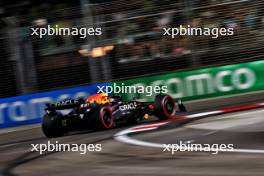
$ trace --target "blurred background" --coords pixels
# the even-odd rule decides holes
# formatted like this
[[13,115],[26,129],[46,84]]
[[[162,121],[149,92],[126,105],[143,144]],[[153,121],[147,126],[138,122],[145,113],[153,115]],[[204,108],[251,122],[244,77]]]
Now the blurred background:
[[[264,2],[260,0],[74,0],[48,0],[42,1],[38,0],[8,1],[0,1],[0,97],[6,97],[44,91],[89,84],[100,83],[116,80],[139,77],[143,75],[151,75],[182,70],[189,70],[217,65],[224,65],[263,59],[264,23]],[[234,27],[234,36],[220,36],[216,39],[212,39],[211,36],[179,36],[173,39],[162,35],[164,27],[177,27],[181,25],[190,25],[194,27]],[[40,38],[31,35],[31,27],[44,27],[48,25],[63,27],[87,27],[102,27],[103,36],[92,36],[82,39],[78,36],[47,36]]]

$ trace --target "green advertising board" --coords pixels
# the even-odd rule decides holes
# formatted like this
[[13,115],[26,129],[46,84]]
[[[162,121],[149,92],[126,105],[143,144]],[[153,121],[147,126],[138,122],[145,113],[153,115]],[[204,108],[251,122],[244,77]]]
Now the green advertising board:
[[[264,90],[264,60],[260,60],[262,61],[257,61],[245,63],[231,65],[202,69],[189,71],[185,71],[166,74],[144,77],[133,79],[120,81],[116,82],[112,82],[112,86],[124,86],[149,87],[158,86],[160,87],[165,86],[167,89],[167,93],[171,95],[174,99],[193,100],[228,95],[251,92],[254,91]],[[127,93],[122,92],[125,99],[130,99],[136,97],[142,101],[153,101],[156,94],[154,92],[150,95],[151,94],[146,92],[144,93]]]

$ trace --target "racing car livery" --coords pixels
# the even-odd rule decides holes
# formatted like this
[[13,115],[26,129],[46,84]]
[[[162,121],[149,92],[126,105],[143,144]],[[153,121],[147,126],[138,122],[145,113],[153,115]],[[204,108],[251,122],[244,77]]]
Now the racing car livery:
[[[82,130],[87,129],[100,130],[111,129],[111,128],[127,124],[132,124],[142,120],[146,119],[151,115],[155,115],[158,119],[163,120],[171,118],[175,115],[176,111],[175,103],[172,97],[168,95],[156,95],[154,103],[142,102],[136,100],[128,101],[123,101],[122,96],[109,96],[103,93],[95,94],[90,96],[86,99],[70,99],[62,101],[52,104],[47,104],[47,107],[45,109],[46,114],[44,115],[42,123],[42,129],[44,134],[49,138],[61,136],[68,132]],[[181,111],[186,111],[184,105],[178,100],[178,109]],[[66,109],[67,113],[63,113]]]

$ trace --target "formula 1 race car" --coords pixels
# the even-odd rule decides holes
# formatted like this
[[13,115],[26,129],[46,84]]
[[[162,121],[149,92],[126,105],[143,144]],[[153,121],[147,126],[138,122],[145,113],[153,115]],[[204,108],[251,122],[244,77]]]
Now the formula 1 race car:
[[[86,129],[101,130],[110,129],[114,127],[119,126],[126,124],[132,124],[142,120],[146,119],[151,115],[155,115],[158,119],[163,120],[170,119],[175,115],[176,111],[175,103],[172,97],[168,95],[156,95],[154,103],[141,102],[134,100],[127,102],[123,101],[121,96],[107,96],[107,94],[101,93],[92,95],[86,99],[76,99],[78,100],[70,99],[58,102],[54,104],[47,104],[47,107],[45,109],[46,113],[43,118],[42,124],[42,128],[44,135],[50,138],[61,136],[68,132],[82,130]],[[179,101],[177,102],[179,111],[186,111],[184,105]],[[66,111],[64,110],[68,110],[68,114],[63,115],[62,111]]]

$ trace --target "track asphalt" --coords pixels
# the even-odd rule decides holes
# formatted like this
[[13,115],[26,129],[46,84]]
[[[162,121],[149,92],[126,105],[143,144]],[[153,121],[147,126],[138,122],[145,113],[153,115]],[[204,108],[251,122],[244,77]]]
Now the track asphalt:
[[[263,175],[264,171],[264,154],[260,153],[242,152],[224,152],[214,155],[209,152],[177,152],[173,155],[167,152],[162,152],[162,148],[132,145],[115,140],[113,136],[120,132],[129,128],[127,127],[98,132],[81,132],[54,139],[49,139],[44,137],[39,127],[8,132],[0,134],[0,176],[15,175],[29,176],[56,175],[95,175],[99,176],[104,175],[126,176],[139,175],[145,176],[150,175],[169,175],[190,176],[199,175],[204,176],[221,175],[230,176],[246,176]],[[219,115],[213,115],[186,123],[179,126],[176,121],[154,130],[137,133],[129,136],[134,139],[141,141],[159,144],[170,144],[179,143],[179,141],[188,141],[192,143],[203,144],[234,144],[234,149],[260,150],[264,150],[264,143],[263,139],[264,129],[264,108],[254,109],[228,113]],[[60,143],[93,144],[99,143],[102,144],[102,152],[89,152],[84,155],[80,155],[79,152],[51,152],[41,155],[37,152],[30,152],[31,144],[47,143],[50,140],[54,144],[56,140]],[[189,103],[190,114],[206,111],[204,109],[192,109]],[[228,106],[220,103],[214,108],[210,106],[210,110],[215,110],[221,106]],[[180,114],[180,116],[186,116],[189,114]],[[153,123],[153,121],[145,123],[148,124]],[[204,102],[205,107],[208,102]]]

